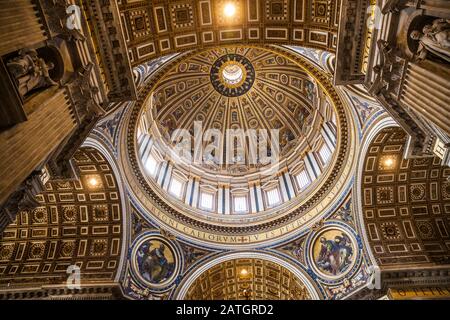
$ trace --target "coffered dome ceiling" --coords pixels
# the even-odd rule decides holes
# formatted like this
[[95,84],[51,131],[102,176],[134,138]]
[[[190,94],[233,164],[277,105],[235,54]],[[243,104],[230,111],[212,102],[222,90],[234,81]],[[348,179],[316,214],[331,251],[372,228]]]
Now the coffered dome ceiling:
[[[130,186],[150,219],[154,219],[175,234],[180,233],[197,240],[229,246],[248,245],[287,236],[291,232],[300,232],[326,212],[349,182],[348,178],[353,162],[354,125],[346,100],[342,98],[325,73],[292,50],[276,46],[227,46],[181,54],[158,69],[146,83],[124,126],[123,137],[126,141],[128,150],[123,167]],[[257,161],[262,155],[273,160],[265,163],[261,161],[252,162],[252,140],[248,133],[252,129],[259,133],[267,130],[268,147],[261,152],[258,145]],[[229,130],[247,133],[243,140],[227,137]],[[187,154],[179,154],[173,151],[185,143],[189,146]],[[222,138],[217,140],[211,130]],[[257,143],[264,136],[257,135]],[[201,146],[200,156],[195,152]]]
[[[237,162],[244,164],[243,161],[228,161],[224,155],[226,147],[226,131],[230,129],[239,130],[267,130],[268,135],[273,128],[279,130],[279,146],[283,155],[293,154],[294,148],[297,155],[301,155],[317,142],[317,137],[320,132],[319,128],[327,115],[332,116],[332,108],[321,110],[318,88],[313,78],[291,61],[273,52],[260,48],[228,47],[203,52],[177,65],[161,79],[157,88],[154,92],[154,107],[153,112],[157,124],[168,142],[176,129],[187,129],[194,138],[194,122],[201,123],[203,133],[210,129],[219,130],[224,138],[221,142],[223,151],[221,155],[215,154],[211,161],[202,161],[202,168],[223,174],[238,175],[254,172],[261,165],[245,161],[245,165],[236,165]],[[204,149],[212,140],[203,139]],[[246,155],[250,152],[247,144]],[[217,165],[220,161],[224,165]]]

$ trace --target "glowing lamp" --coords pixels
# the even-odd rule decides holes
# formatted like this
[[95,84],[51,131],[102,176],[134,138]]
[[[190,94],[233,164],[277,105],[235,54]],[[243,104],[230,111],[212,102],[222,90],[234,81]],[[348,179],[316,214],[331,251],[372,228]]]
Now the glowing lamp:
[[387,158],[389,159],[386,159],[384,163],[386,167],[392,167],[394,164],[394,160],[391,158]]
[[224,12],[225,16],[229,17],[233,17],[236,13],[236,8],[234,4],[230,3],[227,3],[224,8]]
[[92,187],[97,187],[99,184],[99,182],[97,178],[93,177],[88,180],[88,184]]
[[247,277],[248,275],[248,270],[246,269],[242,269],[240,272],[241,276],[243,277]]

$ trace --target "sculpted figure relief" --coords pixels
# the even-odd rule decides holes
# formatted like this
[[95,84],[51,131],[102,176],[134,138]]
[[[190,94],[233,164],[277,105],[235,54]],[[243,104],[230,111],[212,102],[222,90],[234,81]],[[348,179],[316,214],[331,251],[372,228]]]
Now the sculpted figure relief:
[[19,52],[19,56],[11,60],[7,64],[8,68],[13,77],[17,79],[18,78],[25,75],[34,68],[34,61],[38,58],[36,50],[30,49],[24,49]]
[[25,49],[20,51],[18,56],[7,62],[7,68],[15,80],[19,92],[22,97],[34,89],[43,88],[50,86],[57,85],[57,83],[50,78],[49,73],[54,67],[54,63],[46,63],[43,59],[39,57],[35,49]]
[[450,63],[450,20],[442,19],[435,19],[431,25],[427,25],[423,28],[423,32],[416,30],[411,33],[411,38],[415,40],[420,42],[418,51],[417,52],[417,60],[421,61],[427,58],[428,52]]

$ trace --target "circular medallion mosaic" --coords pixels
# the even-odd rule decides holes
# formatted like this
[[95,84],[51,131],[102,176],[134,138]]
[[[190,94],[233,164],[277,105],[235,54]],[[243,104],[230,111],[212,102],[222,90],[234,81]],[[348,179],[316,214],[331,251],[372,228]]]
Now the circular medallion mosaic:
[[255,80],[255,69],[249,60],[244,56],[237,54],[226,54],[215,61],[211,68],[210,77],[211,82],[216,91],[227,97],[237,97],[243,95],[249,91],[253,85]]
[[343,278],[346,275],[352,272],[356,263],[359,258],[358,244],[353,234],[344,229],[339,226],[330,225],[314,235],[311,240],[311,249],[309,255],[309,260],[314,269],[323,279],[327,280],[336,281]]
[[172,284],[176,278],[180,270],[181,265],[180,262],[179,253],[175,245],[166,239],[160,236],[151,234],[147,234],[138,239],[133,246],[131,261],[133,272],[138,278],[140,282],[152,288],[161,288],[166,287]]

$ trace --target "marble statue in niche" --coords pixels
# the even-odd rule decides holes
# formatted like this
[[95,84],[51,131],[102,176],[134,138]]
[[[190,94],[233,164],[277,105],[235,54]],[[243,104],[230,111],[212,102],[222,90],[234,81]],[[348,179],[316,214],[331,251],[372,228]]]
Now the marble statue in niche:
[[437,19],[433,21],[433,23],[425,26],[421,32],[417,30],[413,31],[410,36],[414,40],[419,41],[419,48],[417,52],[417,59],[420,61],[426,59],[429,53],[446,61],[450,63],[450,20],[442,19]]
[[151,240],[144,242],[139,248],[137,252],[137,264],[141,275],[144,279],[153,284],[160,284],[170,279],[174,273],[175,267],[175,257],[173,252],[167,245],[160,241],[152,238]]
[[7,67],[10,73],[16,82],[17,87],[20,95],[23,97],[33,90],[47,87],[59,84],[52,80],[49,73],[55,66],[52,62],[47,62],[39,56],[36,50],[32,49],[24,49],[19,51],[19,55],[7,62]]

